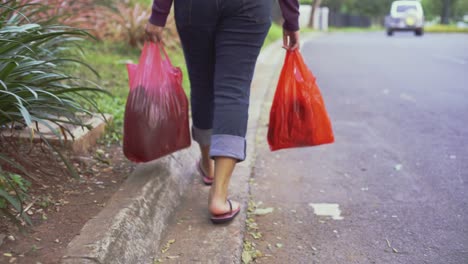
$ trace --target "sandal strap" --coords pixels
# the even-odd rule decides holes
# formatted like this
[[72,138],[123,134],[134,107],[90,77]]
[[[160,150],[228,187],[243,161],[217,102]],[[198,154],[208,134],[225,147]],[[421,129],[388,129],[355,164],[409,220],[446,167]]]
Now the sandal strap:
[[227,201],[229,204],[230,208],[230,212],[228,213],[232,213],[233,209],[231,200],[229,199],[227,199]]

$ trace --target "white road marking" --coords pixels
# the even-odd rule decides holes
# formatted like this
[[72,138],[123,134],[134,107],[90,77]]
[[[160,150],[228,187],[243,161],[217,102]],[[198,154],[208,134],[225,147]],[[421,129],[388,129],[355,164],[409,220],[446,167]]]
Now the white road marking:
[[468,62],[466,60],[460,59],[453,57],[442,55],[433,55],[434,58],[442,59],[443,60],[458,64],[464,65],[468,64]]
[[329,216],[333,218],[331,219],[337,220],[341,220],[345,219],[341,216],[341,211],[339,208],[339,204],[323,203],[309,203],[309,207],[310,206],[314,209],[314,213],[317,215],[322,216]]
[[458,173],[457,176],[461,184],[464,184],[464,182],[460,175]]
[[400,96],[401,99],[412,102],[416,102],[414,98],[410,95],[403,93],[401,93]]

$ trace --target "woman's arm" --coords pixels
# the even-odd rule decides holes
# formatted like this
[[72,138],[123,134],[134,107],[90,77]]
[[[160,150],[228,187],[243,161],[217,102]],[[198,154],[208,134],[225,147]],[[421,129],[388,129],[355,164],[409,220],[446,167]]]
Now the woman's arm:
[[173,0],[154,0],[153,3],[152,8],[152,12],[149,21],[152,24],[159,27],[164,27],[166,23],[168,15],[169,15]]
[[284,19],[283,28],[289,31],[293,31],[294,32],[299,30],[299,1],[297,0],[279,0],[279,3],[282,13]]
[[288,50],[293,50],[298,49],[300,44],[299,37],[299,0],[279,0],[280,6],[284,20],[283,27],[283,47]]
[[163,29],[166,24],[167,18],[170,12],[173,0],[153,0],[152,11],[151,15],[147,24],[145,28],[146,35],[148,40],[154,42],[162,42],[163,38]]

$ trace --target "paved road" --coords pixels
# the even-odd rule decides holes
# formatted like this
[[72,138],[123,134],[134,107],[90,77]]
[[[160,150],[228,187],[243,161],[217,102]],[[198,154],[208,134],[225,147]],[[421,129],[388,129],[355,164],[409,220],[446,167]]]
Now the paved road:
[[[275,207],[274,213],[255,218],[264,237],[256,241],[250,237],[264,254],[271,255],[260,259],[260,263],[347,263],[464,264],[468,262],[468,35],[429,35],[419,38],[403,33],[389,39],[382,33],[336,33],[316,38],[304,45],[303,54],[309,66],[318,78],[334,127],[336,138],[336,144],[320,147],[270,152],[265,141],[267,127],[263,125],[257,138],[258,153],[251,192],[254,200],[261,203],[260,207]],[[335,213],[334,218],[315,214],[325,207],[321,203],[328,204]],[[263,124],[267,124],[269,106],[267,103],[263,116]]]

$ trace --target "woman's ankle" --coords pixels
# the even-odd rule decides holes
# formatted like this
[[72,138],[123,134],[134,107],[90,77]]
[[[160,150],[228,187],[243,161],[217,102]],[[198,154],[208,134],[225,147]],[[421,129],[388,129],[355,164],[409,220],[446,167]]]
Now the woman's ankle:
[[[231,210],[230,206],[227,200],[228,199],[219,199],[215,198],[210,201],[209,208],[210,213],[214,215],[219,215],[227,213],[229,213]],[[231,201],[232,205],[232,210],[236,210],[239,206],[237,202]]]
[[202,169],[206,176],[213,179],[214,177],[214,162],[210,159],[205,160],[202,157],[200,166],[201,164]]
[[209,152],[210,146],[200,146],[201,156],[201,166],[207,177],[208,176],[210,178],[214,178],[214,162],[209,155]]
[[[227,157],[216,157],[215,164],[215,174],[216,176],[210,190],[209,199],[209,209],[212,214],[217,215],[221,214],[228,213],[231,209],[227,200],[229,182],[234,169],[236,163],[235,159]],[[240,205],[234,201],[232,210],[236,210]]]

